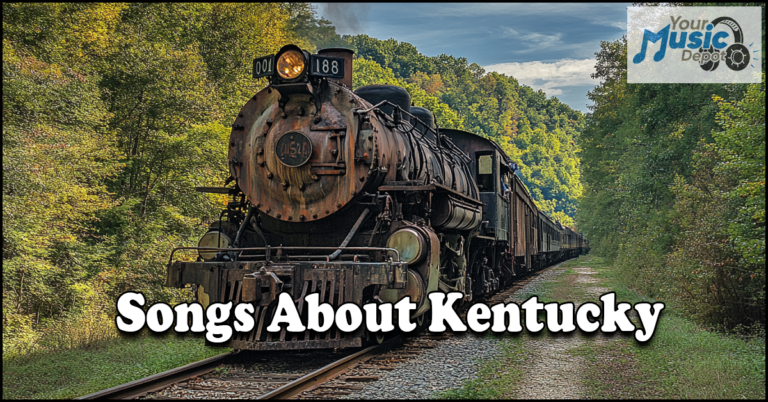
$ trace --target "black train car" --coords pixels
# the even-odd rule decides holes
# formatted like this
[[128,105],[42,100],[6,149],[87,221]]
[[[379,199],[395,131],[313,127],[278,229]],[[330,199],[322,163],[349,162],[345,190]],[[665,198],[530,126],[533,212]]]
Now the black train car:
[[563,258],[572,258],[578,256],[580,253],[580,248],[579,233],[574,229],[570,227],[565,225],[561,225],[563,229],[562,228],[562,233],[564,240],[562,247],[563,251]]
[[549,266],[562,258],[561,249],[561,231],[557,222],[551,219],[549,216],[542,212],[539,213],[540,221],[540,227],[539,231],[540,235],[540,243],[542,244],[539,256],[539,261],[542,267]]

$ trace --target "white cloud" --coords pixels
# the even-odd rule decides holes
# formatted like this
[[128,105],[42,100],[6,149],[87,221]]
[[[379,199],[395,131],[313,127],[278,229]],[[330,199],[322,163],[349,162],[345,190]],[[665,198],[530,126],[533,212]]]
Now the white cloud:
[[620,29],[626,29],[626,14],[621,15],[617,21],[605,16],[607,11],[613,11],[619,8],[625,8],[633,3],[607,5],[603,3],[560,3],[556,4],[548,3],[463,3],[452,3],[448,4],[438,3],[429,5],[430,10],[429,14],[433,17],[462,15],[467,17],[486,16],[508,15],[515,18],[537,16],[568,16],[576,20],[585,21],[593,24],[612,27]]
[[562,33],[556,33],[552,35],[549,35],[532,32],[532,33],[523,34],[512,28],[504,28],[504,33],[500,36],[505,37],[510,37],[518,39],[522,43],[527,44],[528,48],[523,50],[516,51],[516,53],[527,53],[533,51],[542,50],[557,45],[561,44]]
[[521,84],[530,86],[535,90],[542,89],[548,96],[563,95],[562,87],[592,85],[599,85],[599,79],[593,79],[589,76],[594,73],[595,59],[585,59],[581,60],[569,59],[563,59],[549,63],[537,61],[518,63],[501,63],[482,67],[488,72],[493,71],[514,77]]
[[622,30],[626,30],[627,28],[627,23],[623,21],[618,21],[614,22],[610,22],[609,25]]

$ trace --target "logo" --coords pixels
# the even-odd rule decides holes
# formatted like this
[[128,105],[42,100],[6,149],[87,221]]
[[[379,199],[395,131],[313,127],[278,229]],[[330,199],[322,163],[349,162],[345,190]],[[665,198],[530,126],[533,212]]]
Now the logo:
[[760,82],[761,65],[760,61],[761,43],[760,16],[762,12],[761,7],[629,7],[628,12],[628,83],[749,83]]

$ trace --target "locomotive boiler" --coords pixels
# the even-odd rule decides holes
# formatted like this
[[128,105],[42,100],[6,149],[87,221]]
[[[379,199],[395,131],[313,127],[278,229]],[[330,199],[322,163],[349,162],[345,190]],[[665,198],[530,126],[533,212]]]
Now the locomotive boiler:
[[[254,77],[268,77],[269,85],[251,98],[236,115],[228,145],[229,187],[202,187],[199,191],[229,194],[232,200],[195,247],[177,247],[171,255],[167,275],[167,286],[194,286],[199,302],[253,302],[255,327],[250,333],[238,333],[228,342],[232,348],[259,350],[347,347],[383,341],[383,333],[367,333],[364,327],[348,334],[334,327],[323,333],[267,332],[280,293],[288,291],[305,319],[305,297],[319,292],[320,302],[334,305],[396,302],[407,296],[418,306],[411,318],[423,329],[431,291],[462,292],[466,301],[492,292],[517,275],[558,258],[537,259],[539,243],[536,228],[540,224],[536,208],[513,169],[513,164],[493,142],[463,131],[438,129],[431,111],[413,106],[406,89],[387,85],[371,85],[352,90],[352,50],[327,48],[314,55],[290,44],[276,54],[254,59]],[[176,252],[197,251],[197,261],[173,260]],[[517,222],[518,210],[526,220]]]

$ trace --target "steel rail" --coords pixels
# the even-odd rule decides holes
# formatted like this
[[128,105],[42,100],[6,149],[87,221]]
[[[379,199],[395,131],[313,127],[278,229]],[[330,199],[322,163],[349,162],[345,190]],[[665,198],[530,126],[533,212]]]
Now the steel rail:
[[323,383],[335,377],[362,360],[376,354],[380,353],[398,345],[403,341],[401,337],[396,337],[382,344],[369,347],[330,364],[256,398],[260,400],[275,399],[287,399],[300,393],[312,387]]
[[206,359],[140,379],[81,397],[75,399],[79,400],[102,399],[130,399],[151,392],[159,390],[168,386],[186,379],[204,374],[211,371],[220,365],[227,359],[240,352],[226,352]]

